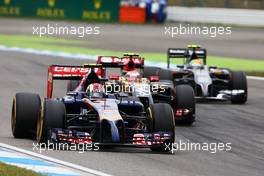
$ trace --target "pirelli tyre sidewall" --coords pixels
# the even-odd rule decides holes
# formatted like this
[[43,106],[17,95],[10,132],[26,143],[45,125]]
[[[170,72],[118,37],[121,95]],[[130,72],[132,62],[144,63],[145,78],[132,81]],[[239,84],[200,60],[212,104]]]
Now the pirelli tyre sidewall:
[[230,84],[231,90],[244,90],[244,94],[239,95],[231,97],[231,102],[234,104],[242,104],[246,103],[248,94],[247,80],[246,75],[244,72],[234,71],[232,73],[231,71]]
[[33,138],[36,136],[37,120],[40,115],[41,105],[41,100],[38,94],[30,93],[17,93],[13,98],[12,108],[11,121],[12,132],[14,137],[17,138]]
[[65,121],[65,116],[66,112],[64,103],[58,100],[56,100],[46,99],[43,103],[41,114],[38,119],[37,126],[37,139],[38,143],[46,143],[50,136],[48,136],[49,130],[53,129],[54,128],[64,128],[65,124],[64,119]]
[[[147,127],[149,128],[149,131],[153,133],[158,132],[169,132],[173,134],[173,136],[171,140],[169,141],[165,141],[170,144],[171,144],[174,142],[175,130],[175,125],[173,111],[170,105],[169,104],[161,103],[155,103],[157,104],[152,104],[147,110],[148,123]],[[164,149],[166,148],[163,143],[162,145],[153,147],[151,147],[152,152],[153,151],[164,152],[168,152],[168,151]]]

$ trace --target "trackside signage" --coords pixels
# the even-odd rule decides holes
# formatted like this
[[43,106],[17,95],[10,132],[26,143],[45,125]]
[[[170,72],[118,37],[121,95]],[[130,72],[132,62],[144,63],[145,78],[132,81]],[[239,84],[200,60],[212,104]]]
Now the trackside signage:
[[111,22],[118,21],[120,0],[0,0],[0,16],[8,16],[27,17],[31,17],[51,19],[62,19],[81,20],[85,21],[106,22]]

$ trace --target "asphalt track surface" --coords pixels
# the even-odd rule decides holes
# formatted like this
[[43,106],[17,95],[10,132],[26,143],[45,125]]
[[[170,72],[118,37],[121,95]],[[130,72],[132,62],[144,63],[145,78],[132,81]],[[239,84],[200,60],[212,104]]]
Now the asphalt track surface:
[[[75,22],[65,22],[55,21],[37,20],[6,18],[0,18],[0,34],[19,34],[32,35],[33,31],[33,27],[48,26],[46,25],[68,27],[89,26],[100,26],[100,35],[86,35],[83,39],[75,36],[66,36],[60,35],[56,37],[59,37],[86,40],[87,44],[79,45],[83,47],[109,50],[137,52],[158,52],[165,53],[169,47],[185,47],[189,44],[198,44],[208,49],[208,55],[232,57],[250,59],[264,59],[264,52],[263,48],[264,44],[264,28],[246,28],[232,27],[232,35],[217,35],[217,37],[213,38],[206,35],[178,35],[173,38],[165,34],[164,26],[171,27],[179,26],[179,24],[151,25],[129,25],[107,24],[91,24]],[[187,24],[182,24],[187,27]],[[195,25],[194,26],[199,27],[199,25]]]
[[[45,151],[42,154],[73,163],[115,175],[174,175],[201,176],[205,175],[234,176],[263,176],[264,174],[264,100],[264,81],[248,80],[249,92],[249,98],[247,104],[243,105],[231,105],[227,103],[197,104],[197,120],[192,127],[188,127],[176,126],[176,143],[181,140],[199,143],[217,143],[215,142],[231,143],[232,150],[227,152],[219,151],[214,154],[207,151],[177,151],[173,154],[166,154],[154,153],[147,149],[116,148],[97,152],[93,151],[88,151],[81,154],[75,151]],[[28,150],[32,151],[33,145],[33,141],[24,139],[15,139],[12,137],[10,119],[12,99],[13,95],[17,92],[32,92],[39,93],[43,99],[46,93],[47,66],[51,64],[83,64],[84,60],[73,60],[60,58],[8,52],[0,51],[0,95],[1,99],[0,104],[0,142],[8,144]],[[0,19],[1,25],[0,29],[1,33],[15,33],[19,31],[28,30],[22,24],[34,23],[34,21],[25,22],[23,23],[16,20],[6,20]],[[60,96],[65,93],[66,83],[62,81],[58,81],[55,86],[55,95]],[[255,52],[254,58],[258,58],[258,54]],[[4,20],[6,23],[4,27],[2,25]],[[251,45],[250,41],[247,45]],[[21,26],[21,28],[14,27]],[[148,26],[145,28],[152,28]]]

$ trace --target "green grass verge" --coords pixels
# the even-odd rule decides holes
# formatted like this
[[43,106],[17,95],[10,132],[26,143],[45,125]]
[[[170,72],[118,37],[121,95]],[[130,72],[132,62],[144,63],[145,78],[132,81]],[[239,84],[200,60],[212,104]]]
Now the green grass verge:
[[14,166],[9,165],[2,163],[0,163],[0,175],[3,176],[42,176],[41,174],[25,169]]
[[[76,54],[102,55],[112,55],[120,56],[124,53],[120,51],[112,51],[100,49],[93,49],[87,48],[90,41],[78,40],[68,40],[59,38],[51,37],[26,36],[24,35],[0,35],[0,45],[21,47],[22,48],[31,48],[41,50],[46,50],[60,52],[64,52]],[[234,70],[255,71],[264,71],[264,61],[260,60],[245,59],[224,57],[214,56],[208,56],[207,63],[209,65],[215,65],[219,67],[226,67]],[[166,52],[162,53],[144,53],[142,54],[148,61],[166,62]],[[178,59],[173,63],[182,63],[182,59]]]

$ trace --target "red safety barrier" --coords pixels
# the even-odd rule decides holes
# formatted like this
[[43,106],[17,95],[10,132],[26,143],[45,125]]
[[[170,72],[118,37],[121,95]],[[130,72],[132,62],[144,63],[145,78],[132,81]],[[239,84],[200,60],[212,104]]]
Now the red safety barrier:
[[119,19],[120,23],[145,23],[146,21],[146,12],[145,8],[136,7],[122,6],[120,8]]

